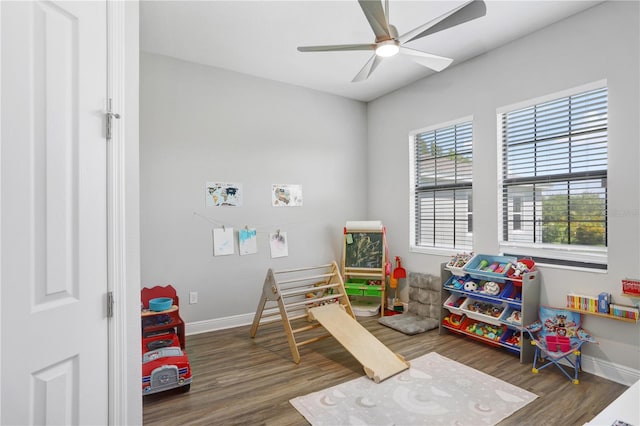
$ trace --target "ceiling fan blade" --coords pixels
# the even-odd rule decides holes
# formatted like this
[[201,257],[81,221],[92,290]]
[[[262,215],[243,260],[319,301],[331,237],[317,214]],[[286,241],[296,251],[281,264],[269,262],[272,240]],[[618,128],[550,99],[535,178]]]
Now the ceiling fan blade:
[[367,61],[367,62],[363,67],[353,79],[352,82],[358,82],[366,80],[373,72],[377,66],[381,63],[383,58],[375,54]]
[[398,40],[401,44],[415,40],[423,37],[458,25],[486,15],[486,6],[483,0],[471,0],[456,8],[418,27],[399,37]]
[[441,71],[450,65],[453,61],[453,59],[439,56],[401,46],[400,49],[400,53],[407,55],[414,61],[419,64],[436,71]]
[[314,46],[303,46],[297,47],[297,50],[301,52],[312,52],[335,51],[354,51],[371,50],[375,50],[377,44],[346,44],[344,45],[336,45]]
[[383,6],[381,0],[358,0],[359,3],[376,37],[376,40],[386,40],[391,38],[389,27]]

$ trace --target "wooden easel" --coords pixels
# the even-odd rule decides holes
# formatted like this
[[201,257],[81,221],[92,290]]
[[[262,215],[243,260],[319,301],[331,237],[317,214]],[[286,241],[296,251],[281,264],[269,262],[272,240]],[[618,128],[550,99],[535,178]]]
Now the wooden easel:
[[[410,367],[402,356],[391,351],[356,320],[343,284],[336,262],[330,264],[275,272],[269,268],[263,287],[263,291],[250,332],[251,338],[255,337],[259,325],[282,320],[292,355],[295,363],[301,362],[298,347],[332,336],[341,344],[363,365],[366,375],[377,383]],[[296,340],[297,334],[312,330],[319,327],[324,327],[328,333],[301,341]],[[292,324],[295,320],[307,320],[306,324],[294,329]]]
[[[282,320],[292,355],[295,363],[301,362],[298,347],[332,336],[329,333],[298,342],[295,336],[322,326],[318,323],[310,320],[308,313],[308,309],[328,303],[336,303],[342,305],[347,313],[352,317],[354,316],[349,300],[346,294],[338,266],[335,261],[324,265],[279,271],[268,270],[263,286],[262,295],[255,315],[250,333],[251,338],[255,337],[259,325]],[[305,319],[310,323],[293,329],[292,322]]]
[[[346,223],[344,230],[344,242],[342,262],[342,276],[347,282],[348,294],[353,295],[352,290],[363,290],[362,294],[366,296],[373,292],[380,295],[380,316],[384,316],[385,305],[386,275],[386,236],[385,229],[380,221],[352,221]],[[364,285],[359,288],[349,284],[349,280],[354,279],[376,280],[381,284],[377,286]]]

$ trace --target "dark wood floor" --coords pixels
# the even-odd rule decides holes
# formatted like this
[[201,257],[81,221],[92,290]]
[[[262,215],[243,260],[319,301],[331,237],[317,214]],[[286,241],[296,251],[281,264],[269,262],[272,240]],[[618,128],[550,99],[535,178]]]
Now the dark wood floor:
[[[249,326],[191,336],[187,336],[187,350],[193,370],[193,381],[190,391],[185,393],[170,391],[144,397],[143,410],[144,425],[307,425],[306,420],[287,402],[292,398],[323,389],[364,375],[362,367],[333,337],[301,347],[301,362],[297,366],[293,361],[282,326],[280,322],[261,326],[254,340],[249,335]],[[628,387],[584,372],[580,376],[580,384],[574,385],[555,367],[551,366],[537,374],[531,374],[531,364],[520,364],[518,358],[502,349],[492,347],[452,334],[439,335],[437,330],[413,336],[408,336],[377,324],[377,318],[357,318],[361,323],[392,350],[409,360],[433,351],[534,393],[540,397],[499,424],[501,425],[583,425],[619,396]]]

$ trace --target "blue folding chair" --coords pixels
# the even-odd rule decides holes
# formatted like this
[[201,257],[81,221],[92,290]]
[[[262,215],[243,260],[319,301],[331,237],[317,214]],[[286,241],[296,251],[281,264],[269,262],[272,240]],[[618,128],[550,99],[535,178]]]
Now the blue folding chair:
[[[532,370],[534,374],[551,365],[555,365],[575,384],[579,384],[578,374],[581,369],[581,348],[584,343],[598,343],[594,338],[581,328],[581,314],[564,309],[540,306],[539,311],[539,320],[532,324],[525,327],[531,338],[531,344],[536,346]],[[573,377],[561,364],[562,360],[573,369]]]

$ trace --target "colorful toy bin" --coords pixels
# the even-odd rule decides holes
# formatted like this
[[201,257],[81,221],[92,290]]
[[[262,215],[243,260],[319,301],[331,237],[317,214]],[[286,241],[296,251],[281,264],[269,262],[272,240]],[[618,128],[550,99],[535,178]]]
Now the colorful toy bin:
[[151,311],[158,312],[164,311],[170,309],[173,303],[173,299],[166,297],[161,297],[159,298],[154,298],[149,300],[149,308]]

